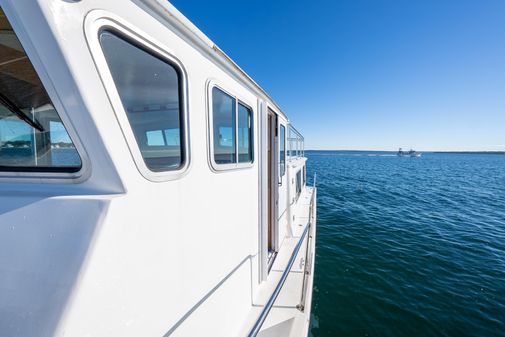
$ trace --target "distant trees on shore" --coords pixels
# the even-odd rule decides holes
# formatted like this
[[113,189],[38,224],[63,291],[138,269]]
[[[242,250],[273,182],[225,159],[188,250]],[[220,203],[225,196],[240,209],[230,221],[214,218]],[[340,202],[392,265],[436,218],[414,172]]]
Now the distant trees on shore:
[[[32,141],[30,140],[15,140],[13,141],[7,141],[0,144],[0,147],[5,148],[27,148],[32,146]],[[54,143],[51,143],[51,147],[58,148],[72,148],[74,147],[72,143],[64,142],[58,142]]]

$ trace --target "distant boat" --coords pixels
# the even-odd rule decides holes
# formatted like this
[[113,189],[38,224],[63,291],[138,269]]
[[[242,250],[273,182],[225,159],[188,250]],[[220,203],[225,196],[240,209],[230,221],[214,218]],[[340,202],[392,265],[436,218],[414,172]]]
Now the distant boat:
[[420,152],[414,151],[416,150],[411,149],[408,151],[403,151],[402,148],[399,148],[399,150],[397,154],[399,156],[404,156],[417,157],[421,157],[422,153]]

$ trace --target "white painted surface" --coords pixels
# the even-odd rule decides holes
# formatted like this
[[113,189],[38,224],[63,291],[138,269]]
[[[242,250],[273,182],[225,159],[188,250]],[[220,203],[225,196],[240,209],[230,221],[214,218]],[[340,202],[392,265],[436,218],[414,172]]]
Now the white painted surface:
[[[0,0],[0,4],[9,18],[80,153],[84,166],[78,176],[21,174],[14,177],[0,173],[0,336],[238,336],[247,326],[256,298],[276,281],[272,274],[264,275],[266,280],[260,283],[265,264],[265,229],[261,227],[265,195],[264,172],[259,126],[263,125],[266,104],[278,108],[263,91],[242,72],[209,46],[209,41],[192,26],[182,26],[183,17],[170,6],[153,1],[128,1]],[[135,160],[131,137],[125,131],[124,112],[119,105],[95,35],[102,24],[112,22],[147,40],[162,52],[179,61],[186,71],[190,163],[180,173],[150,180]],[[222,172],[214,171],[209,162],[207,83],[211,78],[226,84],[228,90],[250,103],[257,123],[254,132],[254,163],[247,168]],[[286,180],[279,190],[279,201],[287,208],[279,218],[280,241],[291,239],[294,223],[291,216],[300,213],[290,201],[295,165],[286,171]],[[287,121],[281,111],[277,109],[283,124]],[[187,35],[188,30],[197,36]]]

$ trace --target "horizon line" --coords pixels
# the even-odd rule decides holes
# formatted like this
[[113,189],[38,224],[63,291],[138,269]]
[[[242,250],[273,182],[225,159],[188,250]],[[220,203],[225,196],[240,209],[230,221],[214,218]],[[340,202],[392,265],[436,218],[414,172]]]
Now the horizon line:
[[[505,154],[505,150],[420,150],[416,150],[416,152],[427,153],[501,153]],[[329,151],[352,152],[389,152],[396,153],[399,151],[391,150],[360,150],[338,149],[306,149],[303,151]]]

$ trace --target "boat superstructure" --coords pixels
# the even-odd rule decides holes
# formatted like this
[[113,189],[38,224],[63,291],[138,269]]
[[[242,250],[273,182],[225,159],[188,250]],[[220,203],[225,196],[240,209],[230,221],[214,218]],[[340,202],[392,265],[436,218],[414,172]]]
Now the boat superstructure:
[[261,88],[173,6],[164,0],[101,1],[97,0],[0,0],[0,336],[306,336],[308,332],[314,268],[316,221],[316,188],[307,184],[303,137],[290,123],[286,115]]

